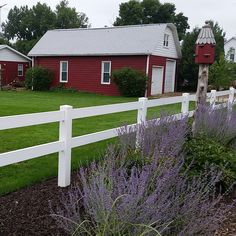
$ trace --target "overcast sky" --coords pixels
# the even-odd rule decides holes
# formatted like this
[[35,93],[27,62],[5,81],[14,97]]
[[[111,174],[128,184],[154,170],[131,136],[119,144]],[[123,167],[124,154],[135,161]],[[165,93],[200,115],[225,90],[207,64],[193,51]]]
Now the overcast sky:
[[[181,12],[189,18],[189,22],[191,29],[196,26],[202,26],[207,19],[211,19],[218,22],[223,29],[226,33],[226,37],[229,38],[236,35],[236,0],[197,0],[161,0],[160,3],[169,2],[174,3],[177,9],[176,13]],[[110,27],[118,15],[119,8],[119,4],[123,2],[127,2],[127,0],[69,0],[70,6],[75,7],[78,11],[83,12],[89,17],[89,21],[93,27],[102,27],[106,25]],[[5,21],[9,10],[16,5],[18,6],[27,5],[30,7],[38,2],[38,0],[0,0],[1,5],[8,4],[2,10],[2,21]],[[61,0],[50,0],[46,1],[42,0],[40,2],[42,3],[46,2],[53,10],[55,7]]]

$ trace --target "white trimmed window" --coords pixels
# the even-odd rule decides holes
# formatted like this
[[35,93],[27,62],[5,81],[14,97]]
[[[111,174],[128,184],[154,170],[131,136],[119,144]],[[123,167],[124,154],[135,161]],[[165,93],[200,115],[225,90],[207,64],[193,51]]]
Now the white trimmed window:
[[23,76],[23,64],[18,64],[18,76]]
[[101,78],[101,84],[110,84],[111,68],[111,61],[102,61],[102,65]]
[[67,83],[68,81],[68,61],[60,61],[60,82],[63,83]]
[[168,47],[169,45],[169,35],[168,34],[164,34],[164,38],[163,45],[164,47]]
[[233,62],[235,61],[235,48],[230,48],[230,56],[229,54],[230,58],[230,61]]

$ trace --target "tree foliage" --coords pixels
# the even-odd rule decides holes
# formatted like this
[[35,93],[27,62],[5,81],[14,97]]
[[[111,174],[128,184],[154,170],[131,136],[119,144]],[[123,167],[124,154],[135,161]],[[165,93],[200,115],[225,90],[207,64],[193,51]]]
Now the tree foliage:
[[[186,34],[183,39],[182,48],[182,58],[180,66],[180,70],[179,83],[184,81],[188,81],[189,85],[195,90],[197,85],[198,71],[198,66],[195,62],[195,43],[197,39],[198,35],[200,31],[200,28],[196,27],[190,32],[186,33]],[[220,56],[220,55],[224,53],[224,40],[225,34],[223,30],[219,25],[217,22],[215,22],[211,21],[212,28],[216,41],[215,56],[215,60],[219,62]]]
[[88,25],[88,17],[83,13],[77,13],[77,12],[75,8],[71,8],[67,5],[69,5],[69,2],[66,0],[62,0],[56,7],[56,28],[60,28],[64,29],[68,28],[72,28],[87,27]]
[[213,64],[210,68],[209,79],[209,84],[213,85],[217,90],[221,89],[222,88],[227,88],[232,84],[235,79],[236,81],[236,68],[235,64],[230,62],[226,60],[224,55],[223,53],[220,57],[220,59]]
[[75,8],[69,7],[69,3],[67,0],[63,0],[56,6],[56,10],[54,11],[45,3],[41,3],[39,2],[31,8],[27,6],[15,7],[9,11],[8,17],[7,21],[2,24],[4,36],[8,40],[16,40],[15,46],[17,50],[27,54],[34,45],[48,30],[58,28],[71,28],[88,27],[88,17],[83,13],[78,13]]
[[144,24],[157,23],[173,23],[176,25],[179,35],[180,40],[181,40],[189,27],[188,22],[188,18],[181,13],[176,14],[176,9],[174,4],[170,3],[166,3],[162,4],[159,0],[147,0],[139,1],[135,0],[131,0],[128,2],[120,4],[119,15],[114,23],[115,26],[126,25]]

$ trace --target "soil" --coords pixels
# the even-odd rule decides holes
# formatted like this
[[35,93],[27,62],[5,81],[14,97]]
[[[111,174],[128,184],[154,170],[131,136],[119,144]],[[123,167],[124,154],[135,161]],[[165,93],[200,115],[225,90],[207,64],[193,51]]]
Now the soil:
[[67,234],[60,229],[59,229],[52,217],[50,216],[51,212],[50,203],[51,202],[53,208],[57,203],[60,195],[62,191],[66,192],[69,188],[61,188],[57,187],[57,180],[56,178],[25,188],[13,193],[0,197],[0,236],[28,236],[41,235],[39,236],[61,235],[65,236]]
[[[37,184],[7,195],[0,197],[0,236],[35,236],[33,235],[48,236],[55,235],[62,236],[66,236],[66,233],[60,229],[58,227],[53,219],[50,215],[51,211],[49,206],[51,201],[53,207],[55,207],[58,201],[61,192],[66,192],[69,188],[61,188],[57,187],[57,179],[56,178]],[[216,236],[236,236],[236,205],[230,213],[227,220],[223,225],[221,230],[217,232]],[[76,174],[73,174],[72,180],[76,178]]]

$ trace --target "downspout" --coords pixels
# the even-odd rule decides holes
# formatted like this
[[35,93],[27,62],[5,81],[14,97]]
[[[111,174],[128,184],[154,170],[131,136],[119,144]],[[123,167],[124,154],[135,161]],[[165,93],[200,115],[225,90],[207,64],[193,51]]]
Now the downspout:
[[[150,59],[150,55],[147,56],[146,67],[146,75],[148,78],[149,73],[149,69]],[[150,81],[147,81],[145,93],[145,97],[148,97],[148,82]]]

